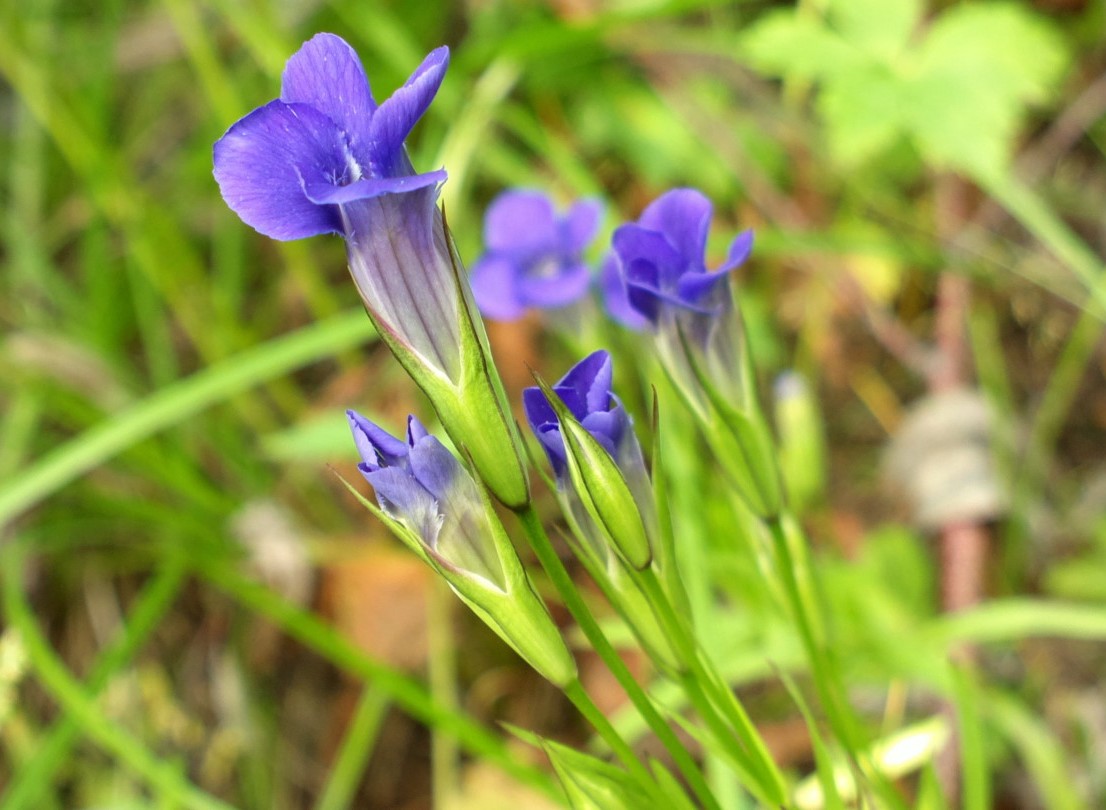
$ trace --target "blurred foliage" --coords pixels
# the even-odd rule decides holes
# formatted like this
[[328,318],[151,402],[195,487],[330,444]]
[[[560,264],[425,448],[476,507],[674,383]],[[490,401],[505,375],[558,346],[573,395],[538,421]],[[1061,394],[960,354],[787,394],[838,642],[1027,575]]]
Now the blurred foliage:
[[[458,703],[426,686],[426,577],[389,555],[393,542],[366,518],[326,465],[355,478],[342,412],[352,405],[389,424],[427,408],[371,337],[336,238],[275,245],[252,232],[224,207],[210,174],[211,144],[235,119],[275,96],[284,60],[316,30],[336,31],[358,48],[379,96],[394,88],[432,46],[450,44],[454,62],[439,97],[409,143],[415,166],[449,168],[443,199],[463,257],[479,254],[483,206],[505,186],[540,186],[565,200],[593,193],[608,199],[607,233],[671,185],[697,185],[717,204],[710,252],[717,258],[738,228],[756,227],[757,249],[740,282],[753,349],[766,381],[787,368],[802,372],[819,402],[802,429],[825,437],[826,476],[809,476],[806,513],[835,644],[855,702],[878,738],[954,704],[963,751],[963,807],[1094,807],[1106,804],[1104,672],[1106,369],[1101,340],[1106,220],[1106,1],[951,2],[880,0],[721,3],[714,0],[469,0],[465,2],[206,0],[0,2],[0,374],[0,501],[4,620],[0,643],[0,807],[173,806],[268,808],[429,806],[429,740],[447,732],[470,754],[456,788],[459,807],[535,806],[552,787],[548,763],[510,745],[495,723],[503,720],[581,746],[586,733],[564,702],[472,620],[453,617],[461,659]],[[941,562],[879,482],[882,448],[926,383],[912,349],[929,350],[938,274],[947,269],[971,279],[968,348],[975,375],[996,416],[996,456],[1011,511],[994,529],[987,604],[958,618],[938,614]],[[756,548],[724,497],[689,426],[665,423],[665,458],[693,610],[711,631],[710,650],[744,698],[790,777],[832,768],[835,755],[798,709],[812,691],[801,652]],[[555,375],[581,350],[611,345],[627,405],[648,424],[639,338],[599,323],[559,335],[534,321],[492,334],[512,394],[526,381],[525,363]],[[970,212],[951,237],[939,234],[937,184],[952,173],[969,185]],[[931,770],[901,784],[918,806],[941,807]],[[963,642],[980,645],[975,667],[950,667],[948,652]],[[588,686],[616,707],[619,695],[593,666]],[[707,770],[723,794],[728,772],[715,761]],[[614,715],[633,734],[635,717]]]

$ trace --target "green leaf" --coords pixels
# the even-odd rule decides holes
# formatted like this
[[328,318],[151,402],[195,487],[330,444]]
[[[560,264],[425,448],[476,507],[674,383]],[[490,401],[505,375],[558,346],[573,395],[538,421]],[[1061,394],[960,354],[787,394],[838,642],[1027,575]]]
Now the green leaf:
[[818,108],[826,126],[830,151],[834,158],[846,167],[860,164],[890,146],[902,135],[909,113],[903,106],[901,83],[884,68],[875,64],[841,72],[826,84],[818,99]]
[[909,126],[924,156],[932,162],[978,176],[992,176],[1006,167],[1026,104],[1044,101],[1068,62],[1063,44],[1051,26],[1021,7],[1003,4],[962,5],[938,18],[918,54],[914,77],[903,90],[910,114]]
[[919,72],[927,74],[937,74],[978,81],[1005,98],[1028,103],[1044,101],[1066,67],[1068,56],[1062,40],[1052,25],[1022,6],[1008,3],[963,4],[942,15],[933,25],[919,53]]
[[924,157],[931,163],[940,166],[988,176],[1001,170],[1008,160],[1020,110],[1016,102],[1012,104],[978,76],[940,73],[920,77],[907,89],[909,117],[907,127]]
[[865,64],[867,60],[864,54],[816,19],[790,11],[779,11],[764,15],[762,19],[747,29],[739,42],[739,46],[751,65],[767,74],[802,79],[823,79],[849,68]]
[[829,11],[830,19],[845,41],[880,61],[892,64],[904,51],[921,17],[922,7],[921,0],[831,0]]

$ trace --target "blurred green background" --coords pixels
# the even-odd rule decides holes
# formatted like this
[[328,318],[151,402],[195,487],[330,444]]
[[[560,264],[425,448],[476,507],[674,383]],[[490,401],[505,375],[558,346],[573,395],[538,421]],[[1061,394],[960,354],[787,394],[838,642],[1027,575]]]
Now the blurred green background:
[[[355,476],[342,410],[354,406],[397,426],[408,411],[429,412],[386,352],[374,346],[337,237],[278,245],[254,233],[224,206],[211,175],[211,145],[237,118],[277,95],[283,61],[317,30],[339,33],[359,51],[379,99],[401,83],[432,46],[450,44],[453,64],[437,99],[408,143],[416,167],[449,169],[443,200],[463,257],[480,254],[482,210],[506,186],[542,187],[563,201],[594,194],[608,201],[606,234],[670,186],[696,185],[715,201],[714,262],[737,228],[757,229],[755,259],[741,271],[742,303],[766,386],[781,370],[800,370],[818,399],[790,438],[811,478],[804,507],[856,699],[877,725],[925,715],[952,689],[972,711],[963,725],[968,803],[980,808],[1099,807],[1106,803],[1106,455],[1106,359],[1101,340],[1106,303],[1106,0],[963,2],[827,0],[797,3],[621,0],[360,2],[3,0],[0,4],[0,376],[0,503],[4,615],[0,647],[0,807],[429,807],[429,728],[449,728],[468,750],[458,807],[543,806],[544,764],[493,726],[501,719],[580,743],[583,730],[561,699],[467,616],[453,616],[460,650],[458,708],[424,684],[428,630],[444,623],[426,576],[347,495],[330,468]],[[991,548],[980,586],[993,602],[959,622],[940,618],[937,547],[879,481],[884,447],[950,350],[993,412],[996,482],[1009,508],[986,516]],[[810,741],[766,660],[790,669],[797,653],[767,613],[747,548],[708,545],[711,592],[725,608],[718,649],[782,763],[795,774],[810,770]],[[491,334],[509,388],[517,394],[529,364],[558,377],[574,356],[534,318]],[[712,512],[692,444],[671,461],[678,507],[699,508],[695,530],[709,535],[732,518]],[[931,656],[953,642],[979,644],[976,680],[956,686],[933,674]],[[950,276],[960,284],[962,336],[942,343],[940,292]],[[614,711],[619,698],[597,670],[590,684]],[[638,337],[610,332],[628,364]]]

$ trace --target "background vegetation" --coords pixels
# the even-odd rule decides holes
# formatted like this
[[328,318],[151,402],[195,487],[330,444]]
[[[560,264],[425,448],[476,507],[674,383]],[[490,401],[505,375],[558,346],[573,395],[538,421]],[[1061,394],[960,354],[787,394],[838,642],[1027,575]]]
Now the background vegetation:
[[[1106,1],[942,2],[895,0],[768,2],[550,0],[546,2],[353,2],[4,0],[0,5],[0,252],[0,508],[4,631],[0,635],[0,807],[428,807],[431,749],[456,739],[467,754],[450,790],[458,807],[541,807],[551,783],[544,759],[494,725],[503,720],[581,745],[585,730],[568,705],[478,624],[435,597],[426,573],[355,504],[329,469],[354,471],[342,410],[353,405],[391,425],[426,406],[370,334],[336,238],[277,245],[248,230],[223,204],[211,176],[211,144],[236,118],[276,95],[282,63],[314,31],[333,30],[357,47],[382,98],[438,43],[452,46],[453,65],[438,98],[409,144],[415,166],[449,168],[443,199],[463,257],[479,255],[482,210],[498,190],[520,185],[609,200],[608,231],[670,186],[696,185],[716,202],[715,257],[737,228],[756,227],[755,259],[741,271],[742,301],[766,387],[782,370],[799,370],[816,396],[809,410],[778,425],[800,479],[832,627],[855,702],[876,729],[893,730],[955,706],[965,807],[1072,808],[1106,804],[1106,466],[1106,360],[1101,339],[1106,306]],[[693,576],[714,630],[711,647],[789,773],[809,773],[812,743],[781,673],[808,692],[799,648],[722,508],[687,432],[667,458],[682,536],[702,556]],[[992,414],[996,502],[969,523],[987,554],[980,565],[940,556],[947,520],[924,532],[881,482],[884,452],[913,403],[950,383],[977,383]],[[527,381],[526,362],[555,378],[581,349],[534,319],[492,332],[502,372],[515,393]],[[605,672],[581,655],[591,688],[625,730],[634,728]],[[910,800],[938,802],[936,765],[901,783]],[[947,616],[949,580],[968,565],[968,610]],[[635,354],[635,336],[612,331],[626,372]],[[953,678],[943,663],[952,652],[971,662]]]

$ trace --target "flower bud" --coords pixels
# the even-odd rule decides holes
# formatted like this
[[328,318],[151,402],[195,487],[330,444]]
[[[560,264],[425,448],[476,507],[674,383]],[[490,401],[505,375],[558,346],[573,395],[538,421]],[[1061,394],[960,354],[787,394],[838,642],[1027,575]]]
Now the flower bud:
[[487,624],[543,676],[561,687],[576,678],[576,666],[545,606],[536,593],[487,495],[448,449],[413,417],[409,417],[406,441],[395,438],[358,413],[351,411],[346,413],[362,460],[359,469],[375,491],[379,507],[361,499],[403,542],[446,579],[456,594]]

